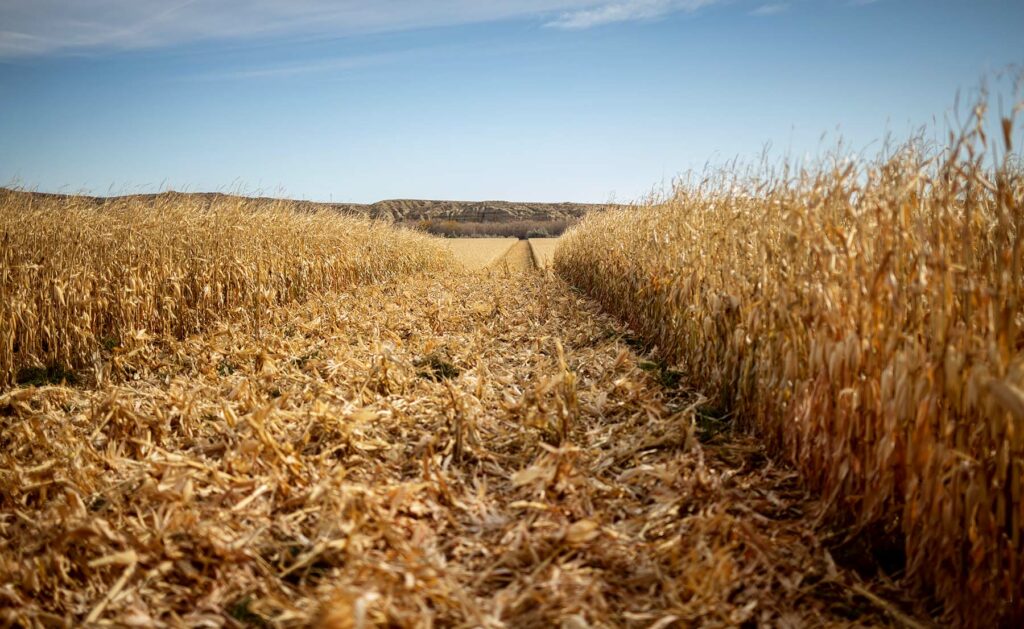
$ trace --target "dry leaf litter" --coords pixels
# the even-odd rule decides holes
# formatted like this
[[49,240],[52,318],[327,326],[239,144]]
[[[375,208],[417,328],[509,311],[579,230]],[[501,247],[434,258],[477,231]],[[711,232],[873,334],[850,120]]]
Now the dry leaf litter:
[[13,388],[0,397],[0,624],[34,626],[230,627],[251,626],[547,627],[834,626],[914,624],[893,601],[899,593],[879,577],[868,583],[831,560],[817,502],[802,490],[794,471],[770,463],[757,443],[729,434],[700,413],[701,396],[672,386],[671,374],[638,357],[627,331],[550,273],[520,273],[507,260],[497,271],[444,273],[375,285],[268,310],[273,333],[226,320],[184,340],[148,339],[118,362],[119,375],[99,384]]

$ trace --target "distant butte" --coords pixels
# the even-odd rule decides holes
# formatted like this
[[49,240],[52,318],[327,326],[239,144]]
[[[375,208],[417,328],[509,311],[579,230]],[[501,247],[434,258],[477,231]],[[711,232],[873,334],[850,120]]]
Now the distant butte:
[[430,220],[481,223],[500,223],[526,221],[549,221],[577,219],[592,210],[608,208],[610,204],[590,204],[566,202],[549,203],[541,202],[420,200],[406,199],[385,200],[370,204],[338,203],[244,196],[205,192],[187,193],[171,191],[155,194],[144,194],[104,197],[28,192],[0,188],[0,194],[30,194],[45,197],[75,197],[84,202],[100,205],[128,200],[148,202],[165,201],[170,197],[180,197],[183,202],[193,202],[209,206],[214,204],[237,201],[260,205],[285,204],[296,210],[334,209],[342,212],[403,222]]

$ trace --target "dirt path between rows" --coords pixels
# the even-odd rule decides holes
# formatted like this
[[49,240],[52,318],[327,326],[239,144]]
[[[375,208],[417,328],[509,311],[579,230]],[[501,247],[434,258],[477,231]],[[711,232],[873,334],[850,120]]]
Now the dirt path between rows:
[[627,331],[554,277],[501,270],[375,287],[268,314],[275,324],[258,335],[228,324],[181,343],[150,346],[132,358],[130,383],[87,390],[54,387],[16,391],[0,397],[3,474],[0,478],[0,619],[134,622],[135,626],[375,626],[541,627],[800,626],[884,624],[887,618],[851,590],[857,578],[833,565],[819,538],[815,506],[791,471],[772,465],[753,442],[721,436],[718,423],[695,414],[696,395],[672,388],[671,376],[635,355]]
[[528,240],[519,240],[497,261],[492,265],[492,269],[499,270],[519,272],[534,270],[535,266],[533,253]]

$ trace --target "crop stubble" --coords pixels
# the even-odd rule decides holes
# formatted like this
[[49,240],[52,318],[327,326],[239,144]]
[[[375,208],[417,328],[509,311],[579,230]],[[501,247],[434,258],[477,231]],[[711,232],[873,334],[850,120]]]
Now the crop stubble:
[[560,242],[561,238],[530,238],[529,243],[532,250],[535,264],[537,268],[545,269],[551,267],[555,250]]
[[443,241],[446,247],[450,249],[457,260],[468,270],[477,270],[485,268],[495,263],[508,253],[511,248],[518,243],[518,239],[512,238],[450,238]]
[[328,298],[272,307],[273,331],[257,334],[237,319],[220,320],[196,336],[145,340],[137,345],[131,381],[79,388],[51,386],[12,389],[0,397],[0,506],[0,619],[26,623],[104,621],[140,625],[255,624],[348,627],[359,621],[415,626],[653,626],[688,625],[731,626],[755,619],[782,625],[884,623],[889,619],[857,594],[858,578],[834,566],[818,535],[818,505],[801,490],[794,472],[768,464],[756,445],[741,440],[702,446],[694,395],[670,389],[631,351],[625,330],[554,277],[501,270],[468,275],[452,273],[360,287]]

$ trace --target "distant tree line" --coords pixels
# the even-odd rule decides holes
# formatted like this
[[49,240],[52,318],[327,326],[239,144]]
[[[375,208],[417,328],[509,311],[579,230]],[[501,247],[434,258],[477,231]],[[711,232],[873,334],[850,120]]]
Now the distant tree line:
[[567,229],[576,223],[579,219],[564,219],[494,222],[468,222],[449,220],[424,219],[403,224],[434,235],[446,237],[502,237],[531,238],[558,237]]

